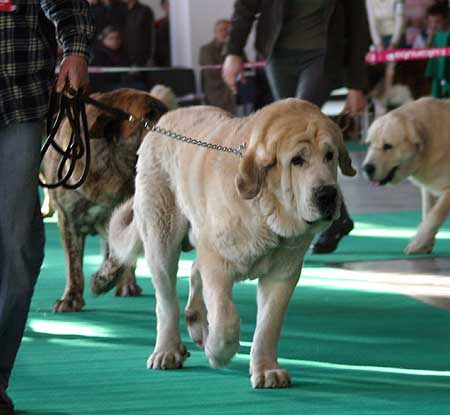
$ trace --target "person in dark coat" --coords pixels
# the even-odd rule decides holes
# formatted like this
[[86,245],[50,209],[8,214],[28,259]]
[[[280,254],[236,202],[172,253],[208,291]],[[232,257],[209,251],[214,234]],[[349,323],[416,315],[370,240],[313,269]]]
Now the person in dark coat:
[[[241,55],[254,22],[257,20],[255,46],[258,53],[268,61],[266,72],[275,100],[295,96],[322,106],[329,97],[332,90],[340,86],[346,86],[349,90],[345,109],[351,116],[364,111],[366,103],[363,91],[366,87],[367,79],[367,69],[365,63],[365,55],[369,46],[369,38],[367,15],[364,1],[360,0],[235,0],[228,51],[222,72],[224,80],[232,90],[236,90],[236,80],[238,75],[243,73],[243,62]],[[342,237],[348,234],[353,228],[353,223],[343,203],[340,217],[319,238],[313,247],[313,253],[328,253],[334,251]]]
[[153,61],[154,47],[155,40],[154,37],[154,14],[151,8],[142,4],[137,0],[127,0],[128,11],[124,31],[124,48],[127,52],[130,64],[136,66],[145,66]]
[[155,22],[155,42],[154,65],[160,67],[171,67],[171,54],[170,31],[169,8],[169,0],[161,0],[161,7],[164,12],[164,16],[156,21]]

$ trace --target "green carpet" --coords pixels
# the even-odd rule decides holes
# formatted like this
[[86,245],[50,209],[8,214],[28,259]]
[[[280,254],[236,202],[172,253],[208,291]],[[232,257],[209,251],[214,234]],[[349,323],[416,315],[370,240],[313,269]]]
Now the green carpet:
[[[47,245],[46,258],[36,290],[26,333],[11,382],[10,392],[20,414],[76,415],[131,414],[302,414],[448,414],[450,406],[450,314],[407,297],[382,291],[367,291],[356,284],[330,284],[324,273],[331,271],[330,262],[403,258],[402,251],[419,220],[418,213],[354,215],[357,225],[353,235],[346,238],[335,255],[307,256],[303,277],[293,297],[283,329],[279,349],[280,363],[290,370],[294,385],[287,390],[252,390],[248,376],[249,351],[255,324],[255,283],[241,283],[235,287],[235,301],[242,320],[241,350],[226,369],[212,369],[202,352],[189,340],[183,323],[182,334],[191,353],[184,369],[176,371],[147,371],[144,364],[155,342],[154,292],[143,264],[138,268],[139,282],[145,291],[140,298],[116,298],[111,294],[96,299],[86,293],[86,308],[81,314],[53,314],[50,307],[62,292],[64,285],[64,259],[55,223],[47,223]],[[99,238],[89,238],[84,273],[89,276],[99,264]],[[182,307],[186,304],[188,289],[188,269],[193,255],[184,255],[180,264],[179,290]],[[450,227],[448,222],[439,235],[434,255],[450,255]]]

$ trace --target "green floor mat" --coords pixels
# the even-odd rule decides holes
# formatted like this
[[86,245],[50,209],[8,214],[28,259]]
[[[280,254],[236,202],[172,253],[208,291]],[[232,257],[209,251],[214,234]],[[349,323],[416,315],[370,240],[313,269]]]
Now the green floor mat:
[[[404,258],[402,250],[419,219],[418,213],[402,213],[393,214],[353,215],[358,223],[353,235],[344,240],[338,252],[333,255],[307,257],[304,276],[292,299],[284,325],[279,348],[280,363],[290,371],[294,384],[287,390],[252,390],[248,376],[248,363],[256,312],[254,283],[241,283],[235,287],[235,302],[241,317],[241,350],[226,369],[214,369],[209,366],[203,352],[193,346],[182,323],[182,335],[191,353],[184,369],[175,371],[147,371],[144,364],[155,342],[154,291],[142,262],[139,270],[139,282],[144,291],[140,298],[117,298],[110,294],[95,299],[87,292],[85,311],[73,314],[53,314],[50,307],[64,289],[64,259],[55,223],[48,223],[46,258],[33,301],[26,333],[11,382],[10,391],[19,413],[56,415],[165,414],[328,414],[447,414],[450,407],[450,314],[407,297],[382,291],[367,292],[358,285],[333,288],[321,275],[328,262],[397,258]],[[194,256],[184,255],[180,266],[179,290],[181,306],[186,304],[188,292],[188,268]],[[99,265],[98,238],[89,238],[84,271],[88,276]],[[442,228],[434,253],[450,253],[449,226]]]

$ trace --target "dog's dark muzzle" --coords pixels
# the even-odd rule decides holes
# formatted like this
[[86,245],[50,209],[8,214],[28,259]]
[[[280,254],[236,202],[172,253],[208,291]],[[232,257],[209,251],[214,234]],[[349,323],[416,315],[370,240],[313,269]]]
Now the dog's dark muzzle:
[[338,191],[336,186],[327,185],[318,187],[314,190],[313,197],[313,201],[315,205],[319,211],[321,215],[324,220],[332,220],[338,206]]

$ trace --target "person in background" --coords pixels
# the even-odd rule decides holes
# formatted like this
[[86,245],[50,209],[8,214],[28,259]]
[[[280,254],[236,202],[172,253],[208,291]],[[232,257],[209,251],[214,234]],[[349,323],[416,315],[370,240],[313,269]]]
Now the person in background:
[[[201,82],[207,104],[219,107],[233,114],[236,112],[236,103],[235,96],[227,86],[222,78],[220,69],[201,69]],[[199,57],[199,63],[201,66],[208,65],[222,65],[224,61],[226,52],[226,45],[228,40],[230,25],[230,21],[225,19],[219,19],[214,26],[214,38],[207,44],[201,47]]]
[[121,0],[105,0],[105,23],[99,32],[100,34],[104,27],[109,26],[119,29],[121,35],[123,39],[128,12],[128,8],[126,4]]
[[425,31],[417,35],[412,46],[414,48],[424,48],[432,46],[433,38],[435,33],[441,31],[449,31],[449,8],[448,4],[444,2],[440,2],[433,5],[427,9],[426,18],[426,27]]
[[155,44],[154,65],[160,67],[171,67],[171,53],[170,32],[169,9],[169,0],[161,0],[161,7],[165,16],[155,21]]
[[[93,49],[93,55],[92,66],[119,67],[126,67],[130,65],[127,57],[122,48],[122,44],[121,35],[119,29],[112,26],[106,26],[103,30]],[[127,74],[125,73],[99,73],[90,75],[90,83],[92,88],[92,92],[107,92],[125,85]]]
[[154,14],[151,8],[142,4],[137,0],[127,0],[128,13],[126,19],[124,31],[124,48],[127,52],[130,64],[134,66],[145,66],[153,60],[155,38],[154,37]]
[[54,54],[40,29],[42,12],[54,23],[59,41],[63,49],[63,57],[56,86],[57,92],[62,92],[67,83],[74,90],[85,87],[88,83],[87,63],[89,59],[89,45],[94,38],[95,28],[89,13],[89,4],[84,0],[51,1],[47,0],[29,0],[25,2],[17,2],[15,12],[0,12],[0,58],[3,65],[8,66],[8,71],[0,71],[0,183],[0,399],[0,415],[14,415],[14,406],[6,392],[14,362],[23,336],[32,296],[44,255],[44,232],[38,192],[38,176],[40,161],[40,152],[49,100],[49,88],[54,75]]
[[380,51],[387,49],[392,49],[405,46],[404,34],[405,30],[405,25],[404,0],[366,0],[366,5],[372,43],[375,49]]
[[[366,103],[363,91],[367,84],[367,75],[365,61],[365,55],[368,49],[369,37],[366,10],[363,0],[260,0],[235,0],[228,50],[221,75],[232,90],[236,90],[236,77],[243,72],[243,62],[240,55],[245,45],[253,23],[257,19],[255,46],[259,54],[267,61],[266,72],[275,99],[294,97],[305,99],[321,107],[329,97],[332,90],[340,86],[346,86],[349,90],[344,110],[351,115],[359,114],[364,110]],[[340,217],[319,237],[312,249],[312,253],[326,253],[333,252],[341,239],[353,229],[353,223],[343,203]]]
[[89,4],[90,12],[94,21],[95,30],[95,35],[97,36],[101,33],[103,29],[107,24],[107,6],[100,0],[87,0]]

